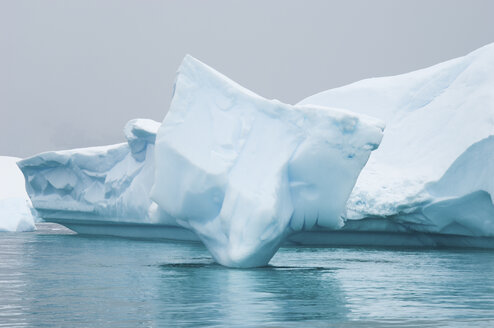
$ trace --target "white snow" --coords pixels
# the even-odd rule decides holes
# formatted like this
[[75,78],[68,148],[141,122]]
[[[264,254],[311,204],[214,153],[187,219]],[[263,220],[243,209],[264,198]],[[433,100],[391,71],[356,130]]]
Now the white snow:
[[0,231],[9,231],[14,232],[27,231],[31,231],[35,229],[34,220],[30,208],[30,201],[25,189],[25,182],[21,172],[15,163],[20,159],[14,157],[0,156]]
[[314,227],[337,228],[342,224],[340,216],[359,173],[371,152],[378,146],[382,136],[383,123],[369,117],[356,115],[344,110],[314,106],[290,106],[275,100],[267,100],[242,87],[194,58],[187,56],[180,67],[170,108],[157,135],[155,152],[156,168],[155,182],[150,195],[160,208],[173,217],[183,226],[196,232],[218,262],[224,265],[236,267],[248,267],[266,265],[287,235],[294,231],[309,230]]
[[409,231],[419,231],[477,236],[494,236],[494,210],[491,199],[494,191],[494,142],[490,136],[494,134],[494,43],[462,57],[425,69],[397,76],[368,79],[311,96],[299,103],[339,107],[377,117],[386,121],[386,129],[383,140],[378,150],[373,153],[361,174],[347,204],[346,220],[373,219],[366,228],[363,222],[358,229],[375,229],[375,218],[385,218],[404,227]]

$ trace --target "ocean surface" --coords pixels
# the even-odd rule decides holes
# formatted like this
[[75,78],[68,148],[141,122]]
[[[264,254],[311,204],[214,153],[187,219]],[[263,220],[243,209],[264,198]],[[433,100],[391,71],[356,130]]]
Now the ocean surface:
[[0,233],[0,327],[199,327],[203,326],[232,327],[494,327],[494,251],[490,250],[363,248],[330,248],[288,247],[280,249],[267,267],[255,269],[228,269],[215,264],[202,244],[80,236],[58,225],[43,223],[33,233]]

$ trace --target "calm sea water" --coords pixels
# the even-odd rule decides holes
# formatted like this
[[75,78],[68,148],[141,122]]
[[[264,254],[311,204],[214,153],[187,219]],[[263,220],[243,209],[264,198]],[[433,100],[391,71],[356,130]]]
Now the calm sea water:
[[0,233],[0,327],[151,327],[196,326],[241,327],[255,326],[274,327],[382,327],[445,327],[494,327],[494,251],[430,250],[354,248],[282,248],[266,268],[242,270],[228,269],[214,264],[206,249],[201,244],[134,240],[105,237],[85,237],[72,234],[56,225],[42,224],[36,233]]

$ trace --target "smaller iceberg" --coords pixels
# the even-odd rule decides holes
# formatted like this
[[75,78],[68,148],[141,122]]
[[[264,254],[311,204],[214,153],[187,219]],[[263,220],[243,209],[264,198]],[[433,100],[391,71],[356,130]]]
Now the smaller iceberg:
[[179,226],[174,219],[161,210],[150,198],[149,194],[154,181],[155,170],[154,155],[154,143],[160,123],[147,119],[134,119],[125,124],[124,131],[127,142],[113,145],[47,152],[19,161],[18,165],[25,177],[27,191],[39,216],[47,221],[61,224],[81,234],[91,234],[112,235],[141,238],[164,238],[184,240],[197,240],[195,234]]
[[180,225],[195,232],[220,264],[232,267],[250,267],[266,265],[287,236],[295,231],[308,230],[319,228],[336,229],[342,226],[341,216],[348,197],[362,168],[371,153],[380,143],[384,126],[381,121],[339,109],[315,106],[291,106],[275,100],[267,100],[244,88],[192,57],[186,56],[179,70],[170,109],[157,134],[155,149],[155,181],[150,195],[163,211],[175,218]]
[[34,219],[31,210],[30,201],[25,189],[25,182],[22,173],[15,163],[21,159],[13,157],[0,156],[0,231],[18,232],[35,230]]
[[149,191],[154,181],[154,142],[159,123],[148,119],[137,119],[127,122],[124,131],[127,142],[119,144],[106,146],[47,152],[19,161],[18,164],[26,179],[26,187],[34,206],[41,217],[54,222],[74,224],[77,220],[86,221],[141,223],[159,223],[148,213],[152,203],[149,197]]

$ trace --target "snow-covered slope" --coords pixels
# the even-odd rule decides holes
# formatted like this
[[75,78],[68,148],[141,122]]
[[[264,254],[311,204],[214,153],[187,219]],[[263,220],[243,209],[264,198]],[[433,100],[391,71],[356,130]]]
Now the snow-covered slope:
[[249,267],[267,264],[286,236],[293,231],[310,230],[315,226],[336,229],[342,225],[341,214],[359,173],[373,150],[378,146],[382,137],[383,123],[369,117],[356,115],[348,111],[314,106],[290,106],[275,100],[267,100],[247,90],[194,58],[187,56],[180,67],[170,109],[157,135],[155,153],[156,177],[151,196],[160,208],[175,218],[183,226],[196,232],[218,262],[226,266]]
[[30,202],[25,189],[25,182],[21,172],[16,164],[19,158],[12,157],[0,156],[0,231],[31,231],[35,229],[33,217],[29,206]]
[[[492,202],[494,187],[494,123],[494,43],[462,57],[425,69],[397,76],[368,79],[311,96],[299,103],[339,107],[377,117],[386,121],[386,130],[380,148],[373,153],[361,174],[347,204],[346,220],[362,220],[358,223],[348,221],[344,229],[416,231],[475,236],[494,236],[494,208]],[[380,222],[375,218],[387,218]]]

